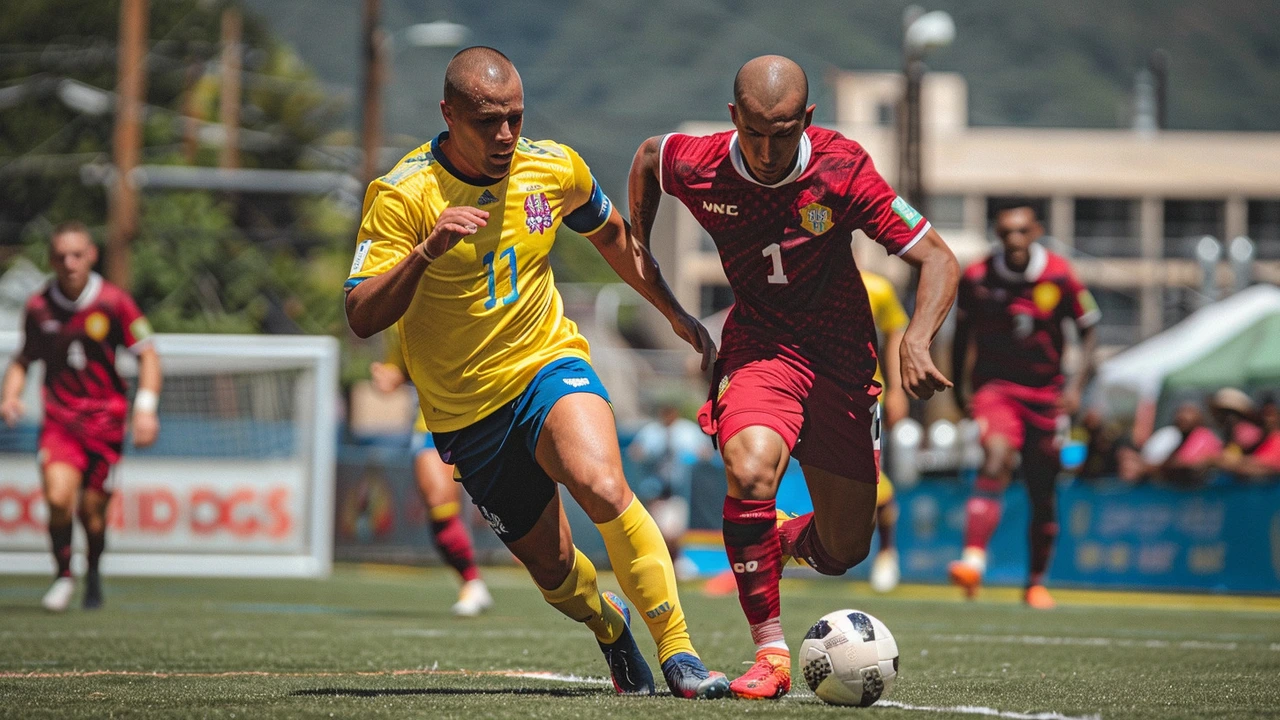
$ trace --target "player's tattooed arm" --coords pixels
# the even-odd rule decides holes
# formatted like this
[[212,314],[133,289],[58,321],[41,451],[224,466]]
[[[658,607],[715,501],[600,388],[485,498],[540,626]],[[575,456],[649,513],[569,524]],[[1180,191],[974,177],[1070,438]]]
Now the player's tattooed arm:
[[927,399],[937,392],[954,386],[934,365],[930,352],[931,342],[948,314],[955,299],[960,273],[958,264],[952,252],[935,230],[930,229],[921,240],[909,249],[902,258],[920,270],[915,313],[906,330],[901,345],[901,362],[902,384],[909,396],[916,399]]
[[659,180],[659,167],[661,160],[661,136],[650,138],[641,144],[634,159],[629,178],[630,229],[633,236],[647,248],[650,244],[651,233],[656,217],[662,193]]

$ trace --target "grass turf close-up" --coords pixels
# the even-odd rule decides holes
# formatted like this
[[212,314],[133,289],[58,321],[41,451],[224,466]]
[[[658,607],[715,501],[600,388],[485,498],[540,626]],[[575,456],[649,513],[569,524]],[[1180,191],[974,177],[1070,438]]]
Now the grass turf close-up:
[[[455,619],[449,612],[457,586],[444,570],[340,565],[329,580],[273,580],[105,578],[106,608],[49,615],[39,605],[47,578],[0,575],[0,717],[38,718],[146,716],[221,717],[572,718],[736,717],[745,713],[777,718],[855,713],[877,717],[1142,718],[1275,717],[1280,700],[1280,599],[1058,591],[1059,609],[1047,612],[1023,608],[1014,589],[989,589],[977,602],[963,602],[952,588],[907,585],[886,596],[873,595],[863,583],[821,579],[783,580],[783,622],[794,654],[809,624],[827,612],[847,607],[869,611],[889,626],[901,650],[901,671],[892,693],[871,709],[828,707],[808,690],[797,667],[792,692],[780,702],[680,701],[665,693],[651,640],[637,618],[636,635],[658,678],[658,697],[617,697],[607,679],[605,664],[589,632],[546,606],[526,575],[515,569],[489,569],[486,574],[497,603],[492,612],[475,619]],[[754,650],[736,596],[706,597],[696,582],[680,587],[695,644],[708,665],[733,677],[745,670]],[[612,576],[601,574],[601,586],[617,590]]]

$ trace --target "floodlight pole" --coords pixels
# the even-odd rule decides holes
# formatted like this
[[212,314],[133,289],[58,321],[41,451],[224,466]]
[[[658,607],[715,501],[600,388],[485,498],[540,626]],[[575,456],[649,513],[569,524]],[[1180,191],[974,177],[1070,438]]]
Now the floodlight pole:
[[382,140],[381,126],[382,122],[382,92],[386,77],[387,38],[380,26],[380,0],[364,0],[363,9],[362,53],[364,73],[362,92],[362,112],[361,141],[364,154],[360,178],[365,187],[376,177],[378,170],[378,158]]
[[120,13],[117,102],[113,142],[113,157],[116,168],[116,183],[109,196],[106,274],[110,281],[127,289],[131,283],[131,259],[130,244],[138,229],[138,195],[131,181],[131,172],[138,164],[142,141],[142,101],[145,95],[147,38],[148,34],[148,0],[122,0]]

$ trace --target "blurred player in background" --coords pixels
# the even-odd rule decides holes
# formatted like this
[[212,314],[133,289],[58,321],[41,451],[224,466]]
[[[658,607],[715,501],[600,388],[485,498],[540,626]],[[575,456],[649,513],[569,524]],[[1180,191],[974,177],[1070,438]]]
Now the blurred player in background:
[[[710,400],[700,416],[704,430],[716,437],[726,466],[728,488],[723,517],[724,542],[756,649],[756,663],[730,687],[743,698],[780,698],[791,688],[790,657],[780,621],[779,580],[785,555],[802,560],[824,574],[840,576],[867,556],[875,523],[878,472],[879,416],[875,327],[865,288],[849,248],[852,232],[859,229],[921,270],[916,314],[901,343],[901,373],[906,393],[923,399],[951,385],[930,360],[929,344],[951,307],[959,270],[953,255],[931,225],[884,182],[861,146],[832,131],[813,127],[806,74],[795,62],[779,56],[763,56],[746,63],[736,76],[730,115],[737,129],[701,138],[675,133],[645,141],[633,162],[629,183],[633,232],[647,245],[663,191],[680,199],[715,242],[736,301],[724,325],[721,356],[715,367]],[[798,518],[779,518],[775,501],[778,485],[792,454],[801,462],[815,511]]]
[[[473,545],[461,515],[460,488],[453,478],[454,468],[441,460],[421,412],[419,411],[411,441],[415,480],[428,513],[433,539],[442,559],[458,573],[462,581],[458,599],[451,609],[455,616],[473,617],[492,607],[493,601],[475,563]],[[407,369],[396,331],[386,334],[388,348],[385,362],[371,364],[371,383],[378,392],[392,393],[407,381]]]
[[[900,347],[909,320],[892,284],[888,279],[878,274],[863,270],[861,274],[866,288],[870,307],[877,331],[880,362],[873,380],[885,387],[879,398],[884,414],[884,430],[890,433],[896,423],[909,414],[909,401],[901,384]],[[900,579],[900,564],[895,542],[895,533],[899,510],[892,483],[882,469],[880,473],[876,501],[876,527],[879,537],[879,548],[870,572],[870,585],[875,592],[887,593],[896,588]]]
[[650,629],[669,688],[679,697],[721,697],[729,692],[723,674],[709,673],[693,649],[677,593],[672,562],[657,526],[632,493],[623,475],[617,432],[607,394],[590,364],[587,343],[564,313],[548,257],[560,224],[586,235],[620,276],[668,317],[676,333],[704,355],[704,367],[715,357],[706,329],[678,305],[646,249],[632,241],[621,218],[576,152],[558,143],[520,138],[524,108],[523,85],[511,61],[492,48],[474,47],[458,52],[447,68],[442,112],[449,130],[404,158],[391,172],[369,185],[357,251],[347,284],[347,320],[363,338],[397,323],[410,376],[443,461],[457,465],[461,481],[497,535],[525,566],[549,604],[594,632],[619,693],[653,694],[654,680],[629,628],[629,610],[617,596],[598,590],[594,565],[574,546],[557,485],[562,483],[600,530],[619,583]]
[[[987,565],[986,548],[1002,514],[1002,498],[1020,458],[1031,506],[1029,574],[1023,600],[1032,608],[1051,609],[1056,603],[1043,585],[1058,532],[1055,482],[1060,469],[1060,446],[1070,428],[1070,417],[1079,409],[1082,391],[1091,370],[1100,313],[1090,292],[1078,281],[1068,261],[1037,243],[1044,230],[1032,206],[1014,201],[996,212],[995,230],[1001,250],[968,268],[961,280],[953,358],[957,404],[978,422],[985,458],[967,506],[963,557],[949,566],[950,579],[973,597],[980,585]],[[1077,324],[1084,366],[1068,380],[1062,366],[1065,321]],[[972,398],[962,390],[964,378],[972,378]]]
[[162,379],[159,358],[151,340],[151,327],[129,294],[92,271],[99,253],[86,227],[75,221],[57,226],[50,239],[50,260],[56,277],[26,303],[24,324],[25,344],[10,363],[4,377],[0,413],[12,428],[24,413],[21,397],[30,363],[37,360],[45,362],[43,397],[45,416],[39,439],[38,459],[45,498],[49,507],[49,531],[58,575],[41,602],[50,611],[61,612],[69,606],[76,586],[71,571],[73,512],[78,516],[86,535],[88,567],[82,605],[87,609],[101,608],[103,597],[99,567],[105,544],[107,506],[117,483],[114,468],[121,458],[128,410],[127,385],[117,372],[115,362],[117,346],[125,346],[138,357],[138,388],[133,405],[132,428],[134,446],[141,448],[155,443],[159,429],[157,410]]

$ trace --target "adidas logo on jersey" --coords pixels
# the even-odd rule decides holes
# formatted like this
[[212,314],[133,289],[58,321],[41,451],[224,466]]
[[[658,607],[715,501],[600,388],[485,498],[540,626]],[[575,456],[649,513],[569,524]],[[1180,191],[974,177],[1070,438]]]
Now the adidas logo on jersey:
[[477,202],[478,207],[498,202],[498,198],[486,189],[479,198]]
[[702,207],[704,211],[731,216],[739,216],[739,209],[737,205],[730,205],[718,203],[711,203],[703,200]]

